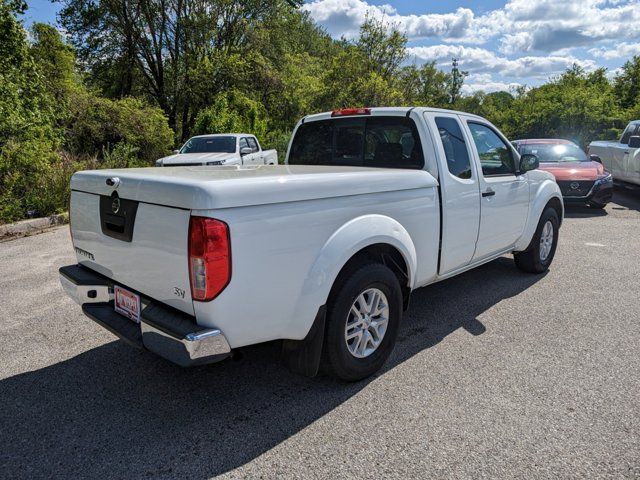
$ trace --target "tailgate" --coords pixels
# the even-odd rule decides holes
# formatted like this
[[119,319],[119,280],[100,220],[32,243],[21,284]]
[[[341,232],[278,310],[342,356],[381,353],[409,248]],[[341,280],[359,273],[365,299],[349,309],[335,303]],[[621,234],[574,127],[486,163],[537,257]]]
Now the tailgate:
[[71,195],[70,216],[73,242],[78,262],[87,267],[147,296],[171,306],[183,312],[193,315],[188,268],[188,237],[190,210],[165,206],[119,198],[119,204],[114,206],[112,197],[93,193],[72,191]]

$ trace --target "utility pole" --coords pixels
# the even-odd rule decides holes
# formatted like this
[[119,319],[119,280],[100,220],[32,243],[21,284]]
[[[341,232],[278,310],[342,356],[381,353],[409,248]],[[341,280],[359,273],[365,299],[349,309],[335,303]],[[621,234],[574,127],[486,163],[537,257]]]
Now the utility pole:
[[457,101],[460,96],[461,89],[463,85],[465,79],[468,75],[468,71],[460,71],[458,67],[458,59],[453,57],[452,62],[451,78],[450,97],[450,103],[453,104]]

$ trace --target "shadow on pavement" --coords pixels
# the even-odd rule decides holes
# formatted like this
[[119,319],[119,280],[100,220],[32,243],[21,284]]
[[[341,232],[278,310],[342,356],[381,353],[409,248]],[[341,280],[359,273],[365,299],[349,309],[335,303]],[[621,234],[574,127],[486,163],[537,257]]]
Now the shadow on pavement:
[[582,206],[565,204],[565,218],[578,218],[601,217],[609,215],[605,209],[599,209],[586,206]]
[[[116,340],[57,364],[0,381],[0,476],[4,478],[98,477],[127,478],[145,476],[207,478],[243,465],[287,439],[326,414],[364,388],[372,379],[354,384],[341,383],[326,377],[310,379],[289,373],[279,362],[279,344],[275,342],[250,348],[243,362],[227,362],[185,371],[147,353],[135,351]],[[395,351],[380,376],[418,353],[437,344],[455,330],[462,327],[473,335],[480,335],[487,329],[477,317],[503,299],[518,295],[543,277],[518,272],[510,258],[502,258],[466,274],[414,292],[411,309],[405,316]]]
[[616,210],[624,210],[626,209],[640,211],[640,188],[631,189],[626,187],[616,186],[614,190],[614,194],[612,202],[617,205],[610,207]]

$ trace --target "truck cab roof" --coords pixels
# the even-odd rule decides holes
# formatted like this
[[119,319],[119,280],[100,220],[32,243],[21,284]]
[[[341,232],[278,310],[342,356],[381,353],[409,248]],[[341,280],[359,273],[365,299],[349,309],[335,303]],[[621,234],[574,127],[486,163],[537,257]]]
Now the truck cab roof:
[[[368,113],[358,114],[351,114],[350,117],[369,116],[386,116],[384,115],[400,116],[407,115],[414,111],[419,113],[430,112],[437,112],[449,114],[463,114],[466,116],[475,118],[479,120],[486,121],[482,117],[464,112],[454,110],[429,107],[373,107],[365,109],[369,112]],[[306,116],[299,122],[302,123],[337,118],[343,118],[343,116],[338,117],[334,114],[341,110],[334,110]]]
[[255,135],[254,134],[242,133],[224,133],[220,134],[208,134],[196,135],[189,138],[200,138],[215,137],[236,136],[248,136],[255,137]]

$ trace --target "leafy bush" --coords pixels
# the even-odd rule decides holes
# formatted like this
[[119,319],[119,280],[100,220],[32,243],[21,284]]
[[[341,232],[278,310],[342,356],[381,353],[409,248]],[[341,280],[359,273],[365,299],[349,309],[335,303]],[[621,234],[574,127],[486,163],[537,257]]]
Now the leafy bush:
[[216,95],[211,106],[204,109],[199,113],[195,121],[194,134],[239,133],[252,133],[263,143],[267,130],[267,115],[263,105],[259,102],[251,99],[237,90]]
[[102,160],[96,164],[96,168],[107,168],[111,169],[120,168],[127,168],[146,167],[151,166],[150,162],[139,157],[139,148],[131,145],[125,142],[120,142],[110,149],[105,148],[103,151]]
[[10,141],[0,149],[0,221],[7,222],[24,218],[29,210],[34,210],[46,214],[53,212],[57,206],[56,201],[51,194],[51,187],[49,180],[57,160],[56,154],[51,151],[48,143],[39,138],[36,138],[20,142]]
[[93,155],[110,150],[113,146],[123,142],[135,149],[138,157],[143,160],[150,162],[166,155],[173,145],[173,133],[168,125],[167,118],[159,108],[149,106],[139,99],[131,98],[112,100],[85,93],[76,98],[71,107],[71,116],[65,138],[65,147],[75,155]]
[[279,163],[284,163],[285,158],[291,136],[291,131],[284,131],[276,130],[268,133],[265,141],[262,145],[263,149],[277,149]]

